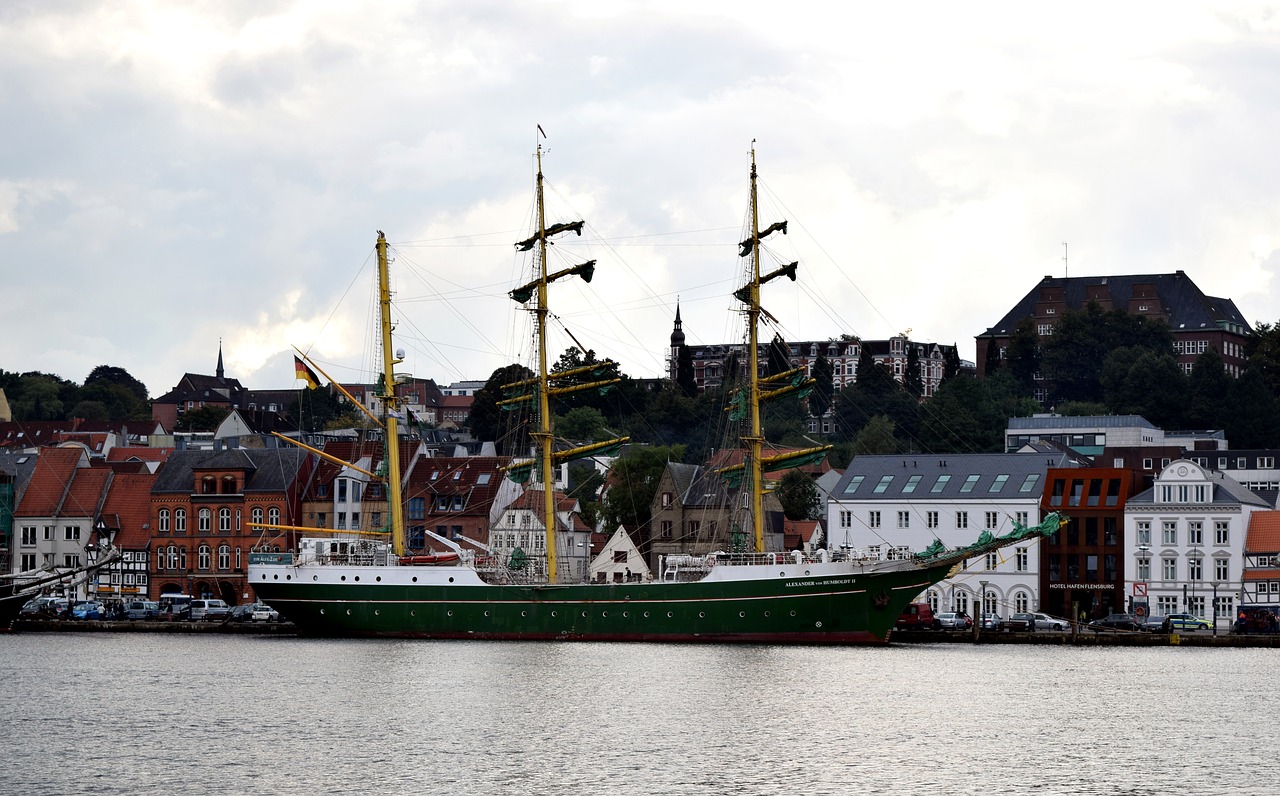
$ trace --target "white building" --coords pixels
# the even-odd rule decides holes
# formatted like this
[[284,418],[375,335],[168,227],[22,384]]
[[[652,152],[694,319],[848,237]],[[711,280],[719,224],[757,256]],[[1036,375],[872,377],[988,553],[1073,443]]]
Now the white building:
[[[1241,588],[1246,534],[1253,512],[1272,508],[1266,501],[1223,473],[1212,471],[1186,458],[1172,462],[1156,476],[1154,487],[1130,499],[1125,508],[1125,559],[1136,562],[1126,577],[1126,586],[1136,608],[1145,597],[1150,615],[1187,612],[1230,627]],[[1211,606],[1215,593],[1217,604]]]
[[[903,556],[926,549],[936,538],[950,548],[973,544],[984,530],[998,536],[1010,532],[1014,520],[1029,527],[1041,521],[1039,506],[1048,469],[1074,466],[1067,455],[1036,453],[856,456],[831,494],[828,506],[828,547],[833,550],[854,549],[879,557]],[[976,612],[976,595],[985,594],[983,610],[1005,617],[1012,613],[1039,608],[1039,540],[1029,539],[1015,546],[967,561],[959,573],[927,590],[922,598],[937,610]]]

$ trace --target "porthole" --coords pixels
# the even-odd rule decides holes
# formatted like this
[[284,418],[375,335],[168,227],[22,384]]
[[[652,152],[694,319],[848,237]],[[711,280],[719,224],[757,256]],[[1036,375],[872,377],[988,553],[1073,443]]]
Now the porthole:
[[416,610],[411,610],[410,613],[411,617],[416,617]]
[[451,617],[453,616],[453,612],[454,611],[450,610],[446,612],[446,616]]
[[274,574],[276,575],[273,575],[273,580],[278,580],[278,574]]
[[807,576],[811,575],[810,574],[810,571],[808,570],[806,570],[804,574]]
[[382,579],[381,576],[378,576],[375,578],[376,582],[381,582]]
[[375,609],[374,613],[376,617],[377,616],[380,616],[380,611],[379,609]]
[[318,581],[318,575],[313,575],[313,581]]
[[354,581],[358,582],[360,580],[360,576],[356,575],[358,576],[354,576]]
[[602,618],[606,617],[608,616],[607,611],[602,611],[602,615],[601,613]]
[[552,611],[551,614],[552,617],[556,617],[557,616],[557,612],[556,611]]
[[414,583],[418,582],[418,578],[417,576],[413,576],[411,580]]
[[698,618],[705,618],[705,613],[703,612],[699,612],[698,616],[700,617]]
[[351,615],[351,609],[347,609],[346,612],[347,615]]
[[786,572],[779,572],[779,577],[785,577]]
[[672,612],[667,612],[667,618],[672,618],[673,615]]
[[625,618],[629,618],[629,612],[625,611],[624,610],[623,617]]
[[796,613],[794,610],[790,612],[790,616],[793,617],[797,616],[796,615]]
[[527,612],[525,611],[521,611],[521,617],[525,617],[527,616]]
[[650,613],[647,611],[643,613],[643,617],[645,618],[649,618],[650,617]]
[[817,628],[821,628],[822,627],[822,623],[821,621],[817,621],[815,624],[816,629]]
[[740,610],[739,615],[740,618],[745,618],[745,612],[741,612]]
[[341,581],[345,581],[347,576],[343,575],[339,577]]
[[770,617],[770,613],[769,611],[765,611],[764,613],[764,617],[766,618]]
[[291,580],[291,575],[286,574],[286,580]]
[[450,576],[448,579],[449,584],[454,582],[454,577]]
[[581,614],[581,616],[585,618],[588,615],[586,611],[582,611]]
[[484,613],[485,618],[490,616],[490,611],[486,610]]
[[319,611],[320,614],[323,615],[325,614],[325,609],[321,608]]

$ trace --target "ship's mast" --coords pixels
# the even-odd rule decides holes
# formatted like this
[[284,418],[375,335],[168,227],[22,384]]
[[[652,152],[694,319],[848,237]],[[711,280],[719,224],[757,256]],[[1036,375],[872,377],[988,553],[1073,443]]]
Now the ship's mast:
[[404,519],[402,509],[401,482],[398,443],[397,411],[400,402],[395,389],[394,365],[402,361],[394,356],[391,336],[392,330],[387,243],[383,232],[379,230],[376,248],[379,285],[379,299],[383,368],[383,393],[380,397],[386,412],[384,455],[388,493],[388,512],[391,525],[392,551],[397,558],[405,554]]
[[760,419],[758,336],[758,324],[760,312],[760,251],[759,216],[755,152],[754,144],[751,151],[750,192],[752,252],[748,288],[747,314],[748,318],[748,376],[749,434],[742,439],[747,445],[746,451],[751,520],[754,537],[754,549],[758,554],[765,551],[763,512],[763,489],[760,465],[763,441]]
[[544,190],[544,178],[541,166],[542,149],[539,143],[536,153],[537,168],[536,181],[536,204],[538,220],[537,305],[535,311],[535,331],[538,349],[538,386],[537,390],[538,412],[538,431],[531,433],[539,451],[540,482],[543,489],[543,502],[545,542],[549,583],[556,583],[558,570],[555,528],[555,505],[553,459],[553,429],[550,408],[546,343],[547,297],[547,244]]

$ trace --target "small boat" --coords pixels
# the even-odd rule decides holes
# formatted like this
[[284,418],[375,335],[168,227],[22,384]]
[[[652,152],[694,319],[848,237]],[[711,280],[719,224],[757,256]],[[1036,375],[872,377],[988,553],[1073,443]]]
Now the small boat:
[[439,553],[408,555],[401,556],[399,560],[400,565],[405,566],[432,566],[457,563],[460,559],[460,553],[456,552],[442,552]]
[[[827,446],[766,456],[759,412],[762,401],[805,389],[812,381],[796,370],[766,378],[759,375],[757,325],[761,316],[760,287],[781,276],[796,279],[796,262],[761,274],[761,239],[787,227],[782,221],[760,230],[755,152],[751,156],[751,224],[738,256],[748,259],[745,283],[733,293],[748,321],[745,375],[729,412],[742,427],[743,462],[719,471],[747,509],[740,526],[742,545],[701,556],[683,554],[660,557],[653,580],[604,583],[561,583],[556,560],[556,514],[552,469],[567,459],[599,452],[626,440],[610,440],[565,451],[553,449],[551,398],[565,393],[601,386],[604,382],[559,383],[565,377],[587,378],[592,366],[551,373],[547,366],[548,287],[556,280],[577,275],[590,282],[595,260],[549,273],[546,250],[553,235],[581,231],[583,222],[546,224],[541,146],[537,149],[536,228],[516,249],[535,253],[534,279],[509,293],[534,315],[538,368],[530,378],[508,385],[513,395],[503,402],[536,408],[535,455],[508,468],[513,480],[531,479],[530,490],[542,492],[544,544],[536,582],[468,549],[447,562],[432,556],[406,554],[397,439],[398,397],[383,387],[388,538],[303,538],[296,552],[250,554],[249,581],[259,598],[293,621],[302,635],[479,639],[824,644],[877,644],[886,642],[900,612],[924,590],[948,576],[964,560],[1058,528],[1061,519],[1053,514],[1033,529],[1020,526],[1002,538],[986,532],[971,546],[887,557],[855,550],[767,551],[763,513],[764,475],[826,456]],[[379,231],[377,243],[383,364],[382,385],[395,385],[386,239]]]

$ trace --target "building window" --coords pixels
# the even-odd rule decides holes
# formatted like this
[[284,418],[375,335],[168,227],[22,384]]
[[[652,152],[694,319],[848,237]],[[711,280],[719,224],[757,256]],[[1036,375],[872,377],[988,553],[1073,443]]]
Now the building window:
[[663,492],[661,496],[661,507],[666,508],[671,506],[673,502],[673,493],[669,492]]
[[64,529],[64,540],[69,541],[78,541],[80,538],[80,530],[79,526],[66,526]]
[[339,479],[336,481],[337,491],[336,501],[339,503],[345,503],[348,499],[348,483],[347,479]]
[[1203,523],[1200,521],[1188,521],[1188,544],[1193,546],[1198,545],[1203,545]]
[[1162,579],[1168,581],[1176,580],[1176,559],[1172,558],[1162,558]]
[[1157,599],[1157,609],[1159,614],[1164,615],[1169,615],[1178,611],[1177,600],[1177,596],[1159,596]]
[[1214,543],[1217,545],[1227,545],[1229,542],[1229,521],[1219,520],[1214,522],[1214,532],[1215,536]]
[[211,511],[207,508],[201,508],[198,513],[198,531],[201,533],[208,533],[211,528]]
[[839,515],[839,526],[842,528],[848,528],[852,527],[852,512],[849,510],[840,510]]
[[162,533],[167,533],[170,529],[170,511],[166,508],[161,508],[158,513],[158,531]]
[[230,569],[230,549],[228,544],[222,544],[218,549],[218,569],[225,571]]
[[895,477],[891,475],[884,475],[880,480],[873,491],[876,494],[884,493]]
[[1029,513],[1025,511],[1019,511],[1015,513],[1015,521],[1019,524],[1025,527],[1029,524]]
[[673,538],[673,522],[669,520],[665,520],[660,523],[661,537],[664,539],[669,539]]
[[984,513],[985,529],[993,530],[998,528],[999,520],[998,512],[992,511],[988,511]]
[[897,511],[897,527],[901,529],[910,528],[910,515],[908,511]]
[[224,532],[230,532],[231,528],[231,509],[224,507],[219,510],[219,531]]
[[1019,591],[1015,593],[1014,600],[1015,611],[1021,613],[1029,612],[1029,595],[1024,591]]
[[1177,530],[1175,521],[1162,521],[1162,544],[1167,545],[1177,545]]
[[262,525],[264,518],[264,513],[262,507],[254,507],[251,512],[252,525]]
[[1202,558],[1196,556],[1188,558],[1188,580],[1195,581],[1203,580]]
[[936,529],[939,525],[939,511],[927,511],[926,515],[927,525],[928,529]]
[[968,529],[968,511],[957,511],[955,517],[955,524],[957,529]]
[[1146,557],[1140,557],[1137,561],[1137,580],[1146,582],[1150,580],[1150,558]]
[[1026,572],[1029,568],[1029,555],[1027,547],[1017,547],[1015,550],[1015,564],[1017,572]]
[[1224,558],[1214,559],[1214,579],[1217,581],[1226,581],[1230,579],[1229,573],[1230,569],[1229,565],[1230,563],[1229,559]]
[[1137,544],[1141,546],[1151,546],[1151,526],[1150,521],[1139,521],[1136,523],[1137,537]]
[[988,571],[992,571],[996,570],[999,562],[998,552],[990,552],[986,554],[986,568]]
[[870,511],[868,517],[868,527],[873,528],[879,528],[881,520],[879,511]]
[[966,479],[960,490],[961,494],[972,492],[981,476],[978,474],[970,474]]
[[204,571],[210,569],[211,554],[208,545],[201,544],[198,549],[197,566],[199,570]]
[[951,474],[943,474],[938,476],[937,480],[931,489],[931,493],[941,493],[948,483],[951,478]]
[[1040,478],[1040,474],[1036,473],[1032,473],[1027,475],[1023,483],[1019,488],[1019,493],[1029,493],[1033,491]]

